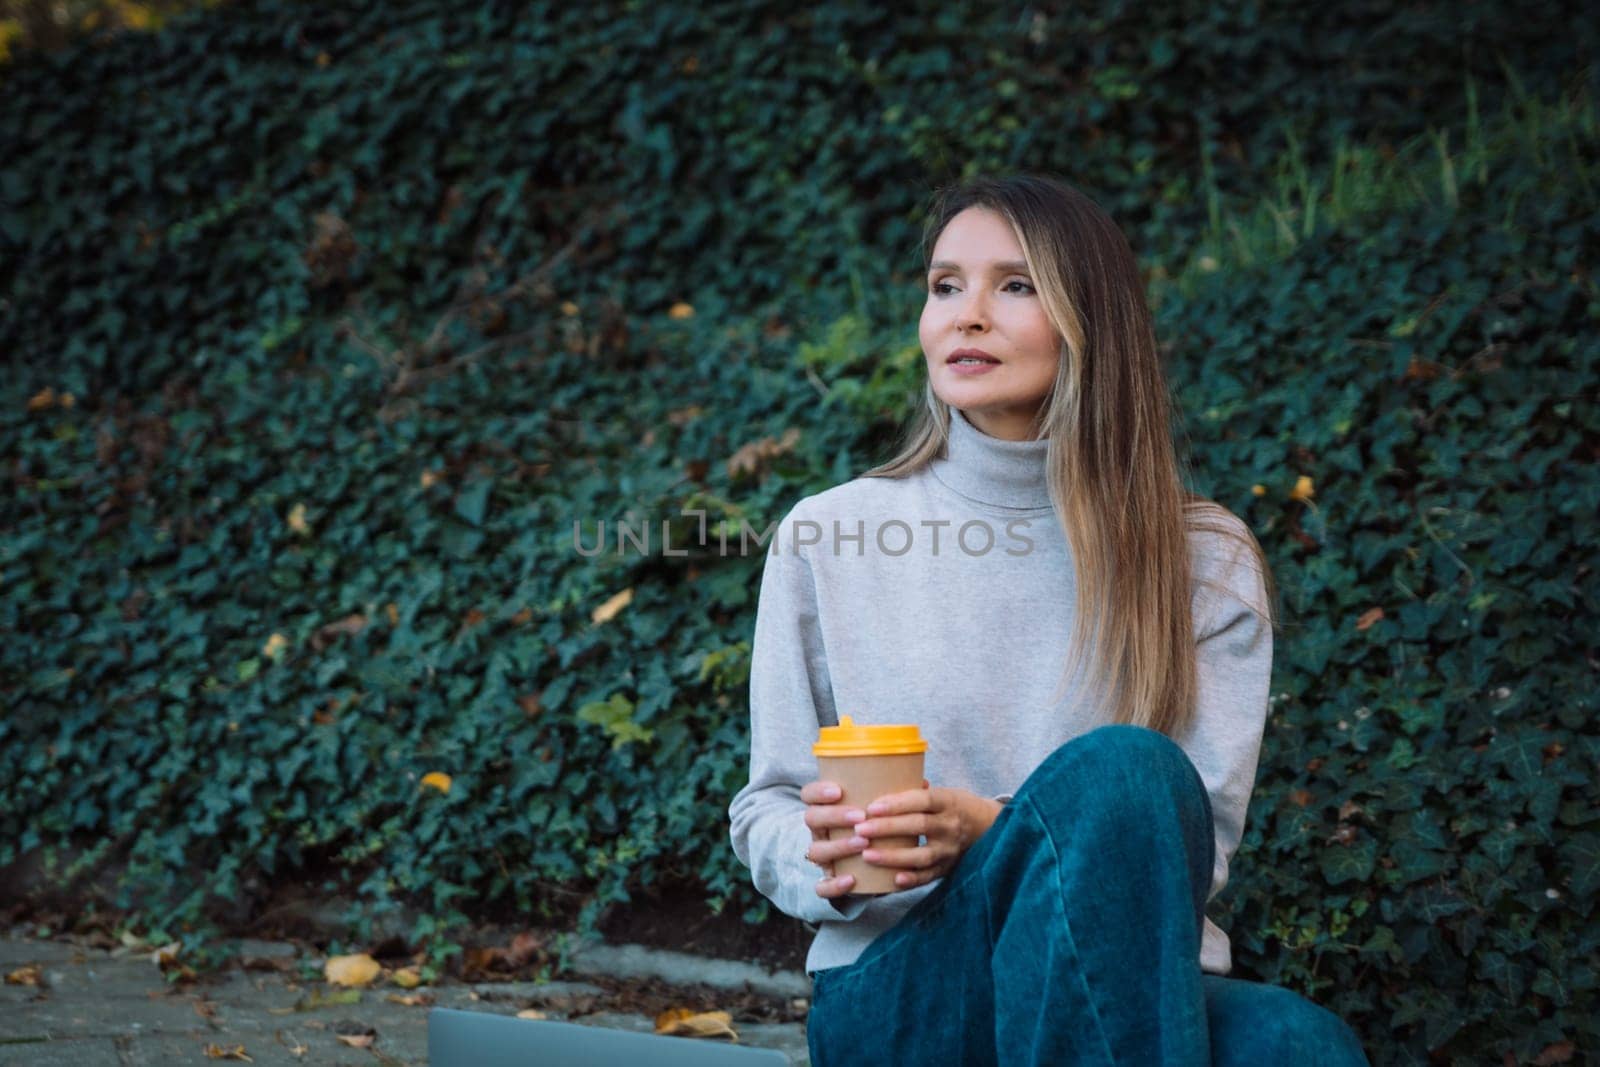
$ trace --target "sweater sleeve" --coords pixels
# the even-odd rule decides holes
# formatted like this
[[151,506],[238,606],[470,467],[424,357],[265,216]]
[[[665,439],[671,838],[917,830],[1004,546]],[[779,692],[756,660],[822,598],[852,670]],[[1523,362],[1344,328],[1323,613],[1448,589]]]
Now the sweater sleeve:
[[1214,870],[1208,901],[1227,883],[1230,861],[1240,844],[1254,782],[1269,705],[1273,643],[1273,629],[1263,614],[1267,609],[1263,579],[1248,548],[1240,545],[1205,570],[1214,586],[1204,586],[1195,596],[1198,686],[1196,713],[1182,745],[1201,775],[1211,800],[1215,838]]
[[775,546],[765,558],[752,647],[749,686],[750,734],[749,782],[733,798],[729,810],[733,851],[751,871],[755,888],[784,913],[809,922],[855,920],[863,911],[867,898],[850,898],[837,902],[818,896],[814,889],[824,872],[804,857],[813,838],[803,819],[806,806],[799,796],[801,786],[818,777],[813,747],[820,726],[837,721],[820,626],[816,593],[810,564],[785,537],[792,520],[786,516],[779,526]]

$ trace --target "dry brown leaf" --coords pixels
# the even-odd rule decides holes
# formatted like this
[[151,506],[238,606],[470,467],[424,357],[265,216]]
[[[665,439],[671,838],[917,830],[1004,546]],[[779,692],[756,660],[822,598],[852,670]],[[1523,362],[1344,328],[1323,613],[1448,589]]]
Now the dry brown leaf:
[[331,957],[325,963],[324,974],[327,981],[336,985],[351,987],[366,987],[381,973],[381,966],[369,955],[363,953]]
[[334,1036],[340,1041],[351,1047],[358,1048],[369,1048],[376,1041],[377,1031],[370,1025],[348,1020],[344,1020],[334,1024]]
[[371,1046],[375,1039],[375,1034],[335,1034],[338,1040],[354,1048],[366,1048]]
[[338,637],[358,635],[367,625],[367,617],[360,613],[353,613],[333,622],[325,624],[314,633],[310,642],[315,650],[320,651]]
[[247,1054],[243,1045],[228,1047],[221,1046],[214,1044],[207,1044],[204,1048],[204,1055],[209,1059],[228,1060],[248,1062],[254,1062],[252,1058]]
[[1382,607],[1375,607],[1363,613],[1359,618],[1355,626],[1358,631],[1364,631],[1386,616]]
[[431,1006],[435,1001],[434,994],[427,992],[411,994],[388,994],[385,1000],[405,1006]]
[[514,969],[521,968],[534,960],[543,949],[544,940],[542,936],[531,931],[524,931],[514,936],[508,955],[508,961]]
[[516,1012],[516,1017],[521,1019],[540,1020],[547,1019],[549,1015],[545,1012],[537,1009],[524,1009]]
[[728,459],[726,464],[729,475],[734,478],[743,473],[755,474],[774,459],[791,451],[800,438],[799,428],[790,427],[778,441],[768,437],[743,445]]
[[31,986],[36,987],[40,986],[42,981],[40,968],[36,965],[28,965],[9,972],[5,978],[6,984]]
[[527,718],[533,719],[538,717],[542,709],[541,698],[542,690],[522,695],[515,699]]
[[1533,1061],[1536,1067],[1546,1067],[1550,1065],[1563,1064],[1571,1061],[1576,1050],[1572,1041],[1562,1041],[1545,1046],[1537,1058]]
[[632,601],[633,591],[631,587],[611,596],[605,603],[594,609],[591,615],[592,622],[597,625],[608,622],[612,619],[625,607]]
[[656,1032],[663,1035],[699,1038],[720,1038],[737,1039],[737,1035],[731,1026],[731,1013],[719,1011],[696,1013],[692,1009],[678,1008],[668,1010],[657,1016],[655,1023]]
[[158,949],[152,954],[152,958],[164,976],[175,974],[178,982],[190,982],[196,980],[197,974],[193,969],[179,961],[178,954],[182,947],[181,942],[173,942]]

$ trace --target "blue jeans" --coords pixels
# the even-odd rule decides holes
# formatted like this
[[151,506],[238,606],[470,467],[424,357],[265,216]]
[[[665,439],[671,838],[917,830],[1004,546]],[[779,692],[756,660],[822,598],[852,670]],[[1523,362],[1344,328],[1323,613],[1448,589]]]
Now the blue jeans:
[[1048,756],[946,878],[849,965],[816,971],[807,1033],[813,1065],[1045,1065],[1368,1067],[1358,1038],[1340,1018],[1290,989],[1201,972],[1198,959],[1205,902],[1213,872],[1214,837],[1210,801],[1200,776],[1181,747],[1157,730],[1110,724],[1073,739]]

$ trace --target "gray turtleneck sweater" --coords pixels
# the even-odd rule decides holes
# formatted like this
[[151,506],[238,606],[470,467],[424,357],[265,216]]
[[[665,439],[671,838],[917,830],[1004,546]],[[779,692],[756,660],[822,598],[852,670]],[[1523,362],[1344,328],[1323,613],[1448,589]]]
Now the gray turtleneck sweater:
[[[925,774],[930,783],[1006,800],[1055,747],[1111,719],[1101,693],[1081,686],[1081,672],[1059,702],[1049,705],[1068,651],[1075,607],[1075,581],[1069,547],[1051,504],[1045,474],[1046,441],[1008,442],[983,434],[954,408],[946,455],[906,479],[858,478],[796,502],[772,536],[764,567],[754,632],[749,697],[751,720],[750,780],[729,805],[734,853],[752,870],[755,887],[782,911],[818,927],[806,961],[807,973],[849,963],[939,882],[882,897],[823,899],[814,890],[823,872],[804,857],[810,838],[798,790],[819,775],[812,748],[821,727],[848,713],[859,723],[916,723],[929,744]],[[1213,534],[1189,534],[1197,588],[1192,599],[1200,694],[1191,730],[1177,739],[1206,783],[1214,812],[1216,855],[1210,897],[1222,889],[1241,837],[1268,709],[1272,648],[1261,577],[1247,550]],[[1232,969],[1228,937],[1207,917],[1199,960],[1204,970],[1225,975]],[[1202,577],[1230,592],[1226,595],[1198,583]]]

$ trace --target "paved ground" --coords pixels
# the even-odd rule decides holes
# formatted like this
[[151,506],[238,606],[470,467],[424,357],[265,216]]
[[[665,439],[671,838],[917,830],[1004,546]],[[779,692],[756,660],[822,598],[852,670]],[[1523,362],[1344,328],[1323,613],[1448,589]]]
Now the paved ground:
[[[768,975],[750,966],[631,947],[592,946],[574,957],[574,968],[588,981],[463,983],[451,982],[412,991],[381,983],[362,990],[353,1003],[324,1003],[338,989],[303,976],[320,973],[321,960],[288,944],[242,943],[240,956],[261,959],[260,969],[237,969],[191,983],[170,987],[148,953],[109,951],[58,940],[39,941],[0,932],[0,972],[9,978],[0,988],[0,1065],[36,1067],[136,1067],[246,1062],[229,1051],[240,1048],[253,1064],[426,1065],[429,1006],[511,1014],[532,1008],[555,1020],[652,1033],[655,1011],[675,998],[689,1008],[718,997],[729,1007],[740,1044],[779,1049],[796,1065],[808,1064],[803,1023],[759,1020],[801,1017],[810,990],[803,974]],[[347,1045],[338,1036],[368,1033],[375,1035],[367,1048]],[[431,1003],[405,1004],[389,998],[431,994]]]

